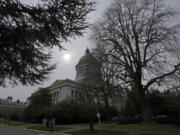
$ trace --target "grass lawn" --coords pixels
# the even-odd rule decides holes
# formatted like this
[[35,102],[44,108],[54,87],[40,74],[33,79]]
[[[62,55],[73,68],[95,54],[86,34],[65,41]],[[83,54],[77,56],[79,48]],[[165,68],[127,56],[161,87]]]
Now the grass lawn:
[[14,122],[4,121],[0,121],[0,125],[13,126],[23,126],[27,124],[16,122],[12,121]]
[[176,132],[180,132],[180,125],[179,127],[174,125],[170,125],[156,124],[152,125],[144,124],[127,124],[123,125],[118,125],[106,126],[106,128],[115,128],[130,129],[144,130],[155,131],[169,131]]
[[[72,125],[79,126],[83,126],[84,128],[84,126],[88,127],[89,125],[89,123],[80,123],[76,124],[70,124]],[[99,123],[94,123],[94,126],[97,126],[98,124]]]
[[[52,128],[41,125],[28,125],[30,126],[26,126],[26,129],[36,130],[43,131],[51,131],[51,129]],[[53,131],[59,131],[68,129],[72,129],[71,128],[63,126],[53,126]]]
[[145,134],[140,134],[143,135],[158,135],[160,134],[155,134],[143,133]]
[[76,135],[125,135],[128,133],[126,132],[120,132],[106,131],[94,131],[92,132],[88,130],[83,130],[85,131],[78,131],[69,133],[67,134]]

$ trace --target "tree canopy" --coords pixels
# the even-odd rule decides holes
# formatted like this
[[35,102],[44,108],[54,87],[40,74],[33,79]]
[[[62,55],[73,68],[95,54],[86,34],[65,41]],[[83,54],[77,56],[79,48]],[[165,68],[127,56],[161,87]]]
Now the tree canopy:
[[87,19],[87,14],[93,10],[94,3],[87,0],[40,0],[36,6],[32,5],[22,4],[20,0],[0,0],[0,64],[0,86],[4,85],[8,82],[14,84],[21,83],[24,85],[31,84],[29,85],[37,84],[46,79],[47,75],[51,70],[55,68],[55,65],[50,65],[49,61],[51,57],[50,53],[47,53],[47,50],[57,45],[61,50],[62,48],[61,43],[68,40],[69,38],[82,35],[84,31],[88,26]]
[[28,99],[29,104],[26,110],[27,115],[32,119],[34,119],[38,121],[42,121],[43,118],[50,118],[52,114],[51,109],[52,111],[52,96],[49,89],[47,88],[42,88],[38,89],[38,91],[34,92]]

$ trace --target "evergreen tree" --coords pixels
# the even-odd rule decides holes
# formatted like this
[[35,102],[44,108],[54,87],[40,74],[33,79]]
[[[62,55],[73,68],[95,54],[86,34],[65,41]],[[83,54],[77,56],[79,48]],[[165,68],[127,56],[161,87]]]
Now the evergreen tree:
[[42,122],[43,117],[44,118],[47,118],[49,120],[52,116],[51,107],[52,109],[52,96],[49,89],[47,88],[40,88],[40,89],[32,94],[29,98],[29,104],[26,110],[27,115],[36,122]]
[[44,80],[47,76],[50,71],[55,68],[55,65],[49,65],[49,61],[51,57],[50,53],[47,53],[47,50],[57,45],[60,49],[64,48],[60,44],[64,41],[68,41],[69,37],[81,36],[83,32],[88,26],[86,19],[88,13],[93,10],[93,2],[89,2],[89,0],[40,0],[36,6],[23,4],[18,0],[0,0],[0,70],[0,86],[4,85],[8,82],[14,84],[21,83],[24,85],[31,84],[29,85],[37,84]]

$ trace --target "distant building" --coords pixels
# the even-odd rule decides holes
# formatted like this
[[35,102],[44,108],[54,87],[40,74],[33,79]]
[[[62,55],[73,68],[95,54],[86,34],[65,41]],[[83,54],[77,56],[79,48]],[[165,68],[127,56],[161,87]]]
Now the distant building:
[[2,99],[1,97],[0,102],[0,117],[4,117],[8,115],[10,113],[18,109],[21,109],[26,107],[26,103],[24,102],[19,101],[21,100],[13,101],[12,97],[7,97],[7,99]]
[[[97,60],[91,53],[89,50],[90,49],[87,49],[85,55],[82,57],[80,59],[77,65],[76,66],[76,74],[75,81],[73,80],[68,79],[62,80],[56,80],[50,87],[52,95],[52,99],[54,103],[58,103],[63,101],[64,100],[73,99],[77,99],[81,96],[83,96],[82,84],[90,84],[94,85],[99,82],[97,82],[97,78],[101,77],[101,71],[100,66]],[[118,99],[120,98],[116,96],[117,97],[112,97],[110,100],[110,102],[112,106],[121,107],[124,102],[123,101],[123,97],[122,99]]]

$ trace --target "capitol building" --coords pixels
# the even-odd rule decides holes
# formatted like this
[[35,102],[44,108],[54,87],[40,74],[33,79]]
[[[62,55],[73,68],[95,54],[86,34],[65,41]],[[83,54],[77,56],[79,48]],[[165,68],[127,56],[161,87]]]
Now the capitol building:
[[[64,80],[56,80],[50,87],[52,95],[52,99],[55,104],[63,101],[66,100],[78,99],[78,97],[83,96],[83,92],[82,87],[83,84],[87,84],[95,85],[98,83],[98,79],[97,78],[101,77],[101,71],[100,66],[98,61],[91,53],[89,49],[86,49],[85,54],[85,55],[81,57],[79,61],[75,67],[76,69],[76,75],[75,80],[66,79]],[[109,98],[109,102],[111,106],[114,106],[118,108],[122,106],[123,102],[123,99],[119,99],[119,96],[114,95],[116,96]],[[84,91],[86,90],[85,88]]]

